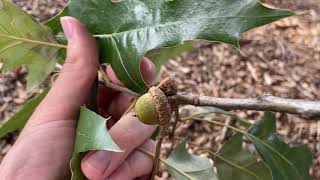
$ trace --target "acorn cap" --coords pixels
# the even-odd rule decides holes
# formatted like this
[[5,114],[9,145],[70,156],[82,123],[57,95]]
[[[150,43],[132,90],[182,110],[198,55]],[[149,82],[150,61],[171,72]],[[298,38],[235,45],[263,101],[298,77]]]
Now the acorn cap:
[[165,94],[160,88],[156,87],[151,87],[149,90],[149,94],[151,95],[153,103],[155,104],[155,106],[159,119],[159,125],[165,125],[169,123],[171,119],[171,115],[172,113],[170,105],[168,100]]
[[170,77],[168,77],[166,78],[160,82],[160,84],[156,87],[159,87],[166,95],[171,96],[172,96],[177,94],[177,88],[176,81]]

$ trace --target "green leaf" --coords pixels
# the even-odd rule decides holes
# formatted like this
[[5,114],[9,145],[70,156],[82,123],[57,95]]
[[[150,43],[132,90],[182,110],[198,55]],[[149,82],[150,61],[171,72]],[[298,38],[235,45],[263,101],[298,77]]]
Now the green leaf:
[[61,28],[60,18],[64,16],[67,16],[68,14],[68,5],[66,5],[62,11],[61,11],[54,17],[45,22],[44,25],[48,26],[49,27],[50,27],[54,34],[58,34],[58,33],[62,32],[62,26]]
[[217,180],[217,178],[215,174],[214,173],[213,165],[208,158],[193,155],[188,153],[186,147],[186,143],[185,141],[180,144],[173,150],[168,158],[165,163],[167,168],[169,172],[173,177],[175,179],[180,180],[189,179],[200,180],[204,179],[209,180]]
[[312,155],[310,151],[306,145],[291,147],[283,142],[277,137],[276,130],[276,121],[274,113],[266,112],[263,119],[255,124],[248,132],[262,141],[259,141],[255,138],[250,137],[254,144],[257,151],[261,157],[271,170],[273,179],[276,180],[310,180],[309,171],[312,161]]
[[194,47],[191,41],[187,42],[184,42],[180,43],[173,47],[161,48],[152,50],[148,52],[145,56],[152,60],[155,65],[157,69],[157,73],[159,73],[161,66],[166,63],[169,59],[173,58],[183,53],[192,51],[193,49],[194,51]]
[[242,134],[238,133],[232,137],[225,143],[220,151],[216,160],[215,161],[215,165],[217,169],[218,173],[219,180],[235,180],[233,179],[242,180],[271,180],[272,178],[271,173],[269,169],[264,162],[260,161],[253,155],[249,153],[242,149]]
[[[68,15],[68,5],[66,5],[63,9],[62,11],[61,11],[55,16],[44,23],[47,27],[51,28],[51,29],[55,35],[55,37],[58,43],[63,44],[67,44],[67,40],[66,39],[60,22],[60,18]],[[59,54],[59,59],[57,63],[58,63],[62,65],[64,64],[64,61],[66,57],[66,49],[60,49]]]
[[0,127],[0,138],[4,137],[7,134],[15,131],[20,130],[24,127],[26,123],[29,119],[37,107],[46,95],[48,91],[48,89],[45,89],[44,91],[28,101],[26,103],[22,108],[20,111],[15,114]]
[[75,144],[73,155],[70,162],[70,166],[72,174],[72,180],[81,180],[85,178],[81,170],[81,165],[80,167],[81,160],[85,152],[92,150],[106,150],[116,152],[123,152],[113,141],[107,130],[106,125],[106,119],[93,112],[88,109],[82,107],[80,111],[79,121],[78,122],[76,135]]
[[61,46],[56,44],[55,38],[47,27],[40,25],[13,3],[7,0],[0,0],[0,61],[4,61],[4,70],[7,71],[19,66],[24,65],[28,67],[29,72],[27,85],[27,89],[31,90],[43,82],[46,78],[53,70],[57,61],[57,55]]
[[101,58],[112,66],[118,78],[130,89],[140,93],[146,92],[148,88],[141,76],[139,68],[140,59],[150,50],[162,47],[170,47],[175,45],[182,41],[198,39],[203,39],[213,41],[220,41],[239,47],[238,41],[242,32],[244,32],[252,28],[263,25],[295,14],[289,11],[283,10],[271,9],[262,5],[258,0],[169,0],[127,0],[115,3],[110,0],[72,0],[68,8],[69,14],[77,18],[86,25],[89,30],[97,38],[101,51]]

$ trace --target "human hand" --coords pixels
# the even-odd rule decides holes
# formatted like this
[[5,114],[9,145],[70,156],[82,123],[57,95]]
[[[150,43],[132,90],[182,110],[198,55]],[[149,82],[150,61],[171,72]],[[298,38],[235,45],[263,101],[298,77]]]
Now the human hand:
[[[97,74],[98,64],[98,51],[94,40],[79,21],[70,17],[63,17],[61,21],[65,34],[68,40],[67,58],[60,75],[45,98],[38,107],[29,120],[16,142],[3,160],[0,166],[0,179],[22,179],[26,180],[31,179],[44,179],[48,180],[63,179],[67,179],[70,177],[69,162],[73,150],[76,127],[79,111],[79,107],[83,105],[86,101],[88,94]],[[155,127],[142,124],[134,117],[129,113],[117,121],[128,107],[132,97],[101,86],[99,88],[99,103],[102,114],[107,114],[112,116],[112,126],[109,132],[113,140],[126,152],[120,153],[116,153],[104,151],[91,152],[86,155],[82,161],[82,169],[87,178],[92,179],[132,179],[151,173],[153,160],[134,149],[141,146],[154,152],[154,142],[148,140],[154,130]],[[154,72],[154,66],[149,60],[143,60],[140,66],[143,76],[147,82],[151,82]],[[112,82],[120,84],[110,67],[107,67],[107,73]]]

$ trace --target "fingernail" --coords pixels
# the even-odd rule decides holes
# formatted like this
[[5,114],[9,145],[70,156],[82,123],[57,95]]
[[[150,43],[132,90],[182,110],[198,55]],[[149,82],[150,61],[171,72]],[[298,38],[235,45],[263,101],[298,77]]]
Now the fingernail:
[[153,62],[146,58],[143,58],[142,62],[141,60],[141,65],[140,65],[142,70],[143,69],[144,69],[150,72],[153,72],[155,68],[155,64],[154,66]]
[[143,77],[145,81],[148,85],[151,85],[155,76],[156,67],[155,66],[153,63],[153,62],[146,58],[143,58],[143,59],[140,64],[140,69],[142,70],[141,72]]
[[87,160],[87,163],[94,168],[99,172],[102,174],[103,174],[105,170],[106,170],[110,163],[111,157],[111,153],[107,151],[98,151],[96,152],[90,156],[89,157]]
[[68,41],[70,41],[72,39],[73,33],[73,27],[69,17],[62,17],[60,20],[64,33]]

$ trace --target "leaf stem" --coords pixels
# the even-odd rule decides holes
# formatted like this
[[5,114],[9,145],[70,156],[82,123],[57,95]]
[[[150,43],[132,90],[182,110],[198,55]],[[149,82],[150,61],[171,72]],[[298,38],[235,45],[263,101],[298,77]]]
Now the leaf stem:
[[154,180],[156,174],[158,174],[159,168],[159,164],[161,149],[162,142],[164,137],[163,136],[164,127],[162,126],[160,126],[160,136],[156,145],[156,148],[155,157],[153,169],[151,177],[151,180]]
[[190,119],[194,117],[201,116],[203,116],[211,114],[223,114],[232,118],[240,122],[241,123],[245,124],[246,126],[250,126],[253,124],[251,123],[247,120],[238,116],[235,114],[231,112],[228,112],[217,108],[215,108],[219,110],[210,112],[197,113],[193,114],[182,119]]
[[230,125],[223,123],[213,120],[209,120],[200,118],[192,117],[194,118],[184,118],[180,119],[183,121],[187,121],[192,120],[206,122],[212,124],[218,125],[224,127],[226,127],[242,134],[246,135],[249,134],[245,131]]
[[135,97],[139,97],[142,95],[140,94],[139,94],[125,87],[120,86],[111,82],[109,79],[102,66],[99,66],[99,70],[102,76],[104,84],[108,87],[116,90],[121,92],[129,94]]
[[65,48],[66,50],[67,46],[66,45],[53,43],[42,41],[41,41],[30,39],[14,36],[0,33],[0,37],[8,38],[16,40],[22,42],[26,42],[30,43],[43,45],[48,46],[59,48]]
[[175,120],[172,125],[172,130],[170,134],[169,135],[169,139],[172,140],[173,140],[173,136],[174,138],[176,128],[180,120],[179,107],[175,108],[177,109],[174,109],[175,116]]

